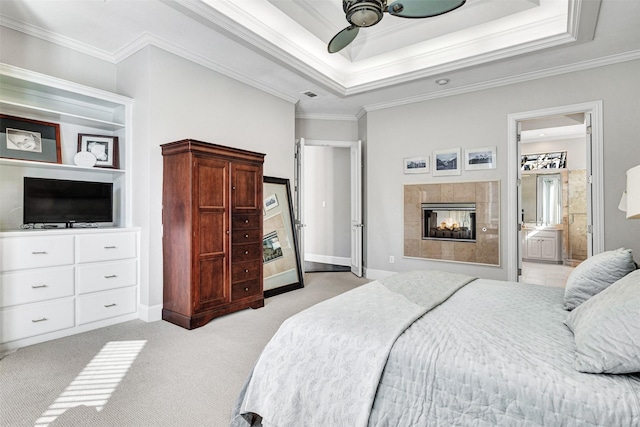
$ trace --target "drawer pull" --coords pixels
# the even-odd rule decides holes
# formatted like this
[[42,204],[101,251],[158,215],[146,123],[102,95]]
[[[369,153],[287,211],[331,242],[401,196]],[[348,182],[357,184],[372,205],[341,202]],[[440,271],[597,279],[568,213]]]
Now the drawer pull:
[[104,246],[104,249],[115,249],[118,247],[114,246]]
[[45,321],[49,320],[45,317],[44,317],[40,319],[34,319],[33,318],[32,323],[36,323]]
[[246,274],[247,273],[249,272],[249,269],[246,269],[244,270]]
[[34,289],[45,288],[48,286],[45,284],[41,284],[43,285],[33,285],[31,286],[33,290]]
[[247,288],[246,286],[244,289],[245,292],[248,292],[249,290],[248,286]]
[[246,233],[244,237],[247,238],[250,236],[247,234]]
[[32,254],[35,255],[43,255],[48,253],[45,251],[33,251]]
[[249,223],[249,219],[245,219],[244,223],[245,221],[245,223]]
[[115,307],[117,304],[115,303],[111,303],[113,304],[104,305],[105,308]]
[[244,254],[247,255],[249,254],[249,251],[245,251]]
[[105,275],[104,278],[107,279],[115,278],[118,276],[114,274],[110,275]]

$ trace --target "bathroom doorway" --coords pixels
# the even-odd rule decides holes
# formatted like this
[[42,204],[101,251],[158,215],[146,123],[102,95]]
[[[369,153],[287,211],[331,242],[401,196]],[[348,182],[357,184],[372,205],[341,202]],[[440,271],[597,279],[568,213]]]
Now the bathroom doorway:
[[[514,115],[510,115],[510,126],[514,131],[514,137],[510,142],[509,171],[515,179],[509,186],[515,197],[509,197],[509,210],[516,215],[509,215],[508,221],[516,231],[509,230],[510,240],[518,249],[515,256],[509,255],[509,280],[556,286],[563,286],[572,269],[588,257],[602,250],[602,227],[594,227],[602,218],[602,206],[596,202],[602,198],[601,172],[602,168],[600,103],[593,103]],[[594,127],[594,114],[597,119]]]

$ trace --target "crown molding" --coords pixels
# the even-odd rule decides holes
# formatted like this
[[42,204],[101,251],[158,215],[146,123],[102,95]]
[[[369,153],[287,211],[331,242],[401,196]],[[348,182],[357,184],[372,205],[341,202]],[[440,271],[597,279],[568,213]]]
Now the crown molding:
[[600,58],[542,70],[517,75],[485,82],[440,91],[436,93],[425,94],[387,102],[373,104],[362,106],[367,112],[399,106],[431,100],[509,85],[548,77],[591,69],[640,59],[640,50],[632,51]]
[[320,114],[310,113],[296,113],[295,116],[296,119],[313,120],[318,120],[341,121],[356,121],[358,120],[357,116],[345,115]]
[[113,55],[103,50],[98,49],[94,47],[78,41],[55,33],[50,31],[19,20],[14,19],[0,14],[0,25],[36,38],[68,48],[73,50],[102,60],[111,63],[115,63]]
[[216,61],[211,60],[203,56],[178,45],[149,33],[144,33],[136,39],[119,50],[115,54],[116,64],[142,49],[148,46],[154,46],[161,49],[219,73],[277,97],[286,101],[294,104],[298,102],[298,98],[278,91],[251,78],[245,74],[239,71],[223,65]]
[[116,65],[120,62],[144,48],[151,45],[167,51],[173,54],[212,70],[291,103],[298,103],[298,98],[289,95],[278,91],[251,78],[239,71],[232,69],[189,50],[151,34],[145,33],[121,48],[114,53],[110,53],[91,46],[23,22],[0,15],[0,25],[28,35],[87,55]]

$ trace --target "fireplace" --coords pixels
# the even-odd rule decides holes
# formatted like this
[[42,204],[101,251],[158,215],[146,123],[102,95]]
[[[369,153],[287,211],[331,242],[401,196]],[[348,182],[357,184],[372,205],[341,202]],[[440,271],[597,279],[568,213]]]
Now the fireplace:
[[465,242],[476,242],[476,203],[422,203],[422,240],[449,240]]

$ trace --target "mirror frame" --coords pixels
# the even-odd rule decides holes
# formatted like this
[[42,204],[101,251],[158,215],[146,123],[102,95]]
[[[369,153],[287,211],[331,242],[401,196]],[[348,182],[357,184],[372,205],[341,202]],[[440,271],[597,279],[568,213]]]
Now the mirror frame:
[[[300,261],[297,236],[294,230],[294,216],[289,179],[264,176],[263,181],[263,253],[263,287],[269,278],[282,274],[281,284],[263,291],[265,299],[266,298],[304,287],[303,274]],[[269,235],[277,231],[269,221],[278,214],[283,214],[283,221],[282,226],[285,236],[274,236],[279,240],[284,237],[290,246],[287,254],[281,255],[283,261],[290,265],[295,256],[295,261],[292,267],[277,273],[268,275],[266,265],[275,260],[265,260],[264,248],[268,243]]]

